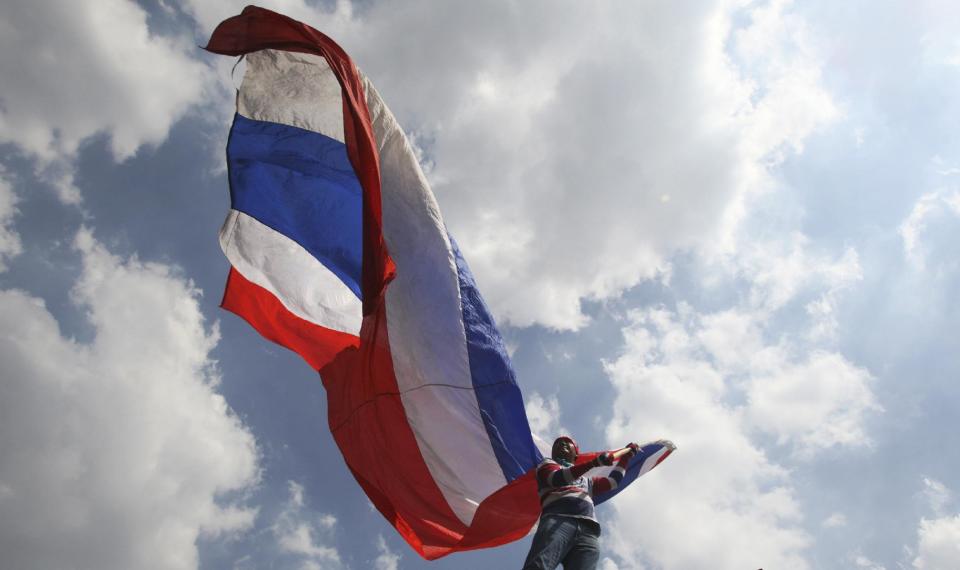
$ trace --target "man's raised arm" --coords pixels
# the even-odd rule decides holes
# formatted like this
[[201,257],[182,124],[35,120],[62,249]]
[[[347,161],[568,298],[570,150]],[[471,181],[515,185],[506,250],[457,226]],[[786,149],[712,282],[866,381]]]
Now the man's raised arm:
[[[591,494],[594,495],[613,490],[617,488],[625,475],[626,469],[631,458],[637,453],[640,448],[638,444],[634,443],[630,443],[622,452],[615,452],[619,457],[617,460],[616,465],[607,476],[592,478],[592,485]],[[597,457],[595,460],[600,460],[601,464],[608,466],[612,465],[615,457],[614,453],[606,452]]]

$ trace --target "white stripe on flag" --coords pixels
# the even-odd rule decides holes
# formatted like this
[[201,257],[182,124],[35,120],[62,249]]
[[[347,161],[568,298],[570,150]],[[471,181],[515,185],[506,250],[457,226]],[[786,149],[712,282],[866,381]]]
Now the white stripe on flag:
[[668,452],[668,448],[664,447],[646,458],[638,472],[637,477],[641,476],[648,472],[656,466],[658,461]]
[[320,326],[359,336],[362,317],[361,302],[341,280],[299,244],[248,215],[231,209],[220,231],[221,248],[233,267],[248,280],[271,292],[293,314]]
[[247,118],[293,126],[323,134],[340,142],[344,142],[341,87],[325,59],[316,55],[268,49],[251,53],[246,56],[247,68],[239,91],[237,103],[239,114]]
[[420,169],[415,155],[397,122],[369,81],[364,78],[367,102],[380,155],[384,234],[388,249],[398,268],[397,275],[386,292],[388,333],[396,376],[407,416],[427,465],[453,511],[466,525],[472,521],[477,504],[506,483],[481,417],[469,365],[456,264],[438,206]]

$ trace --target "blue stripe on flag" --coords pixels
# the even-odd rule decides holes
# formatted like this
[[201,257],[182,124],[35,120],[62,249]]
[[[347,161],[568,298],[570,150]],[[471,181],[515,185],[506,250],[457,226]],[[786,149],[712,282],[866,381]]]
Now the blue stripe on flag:
[[637,479],[644,462],[651,456],[659,451],[664,447],[660,444],[655,443],[646,445],[640,449],[640,452],[629,460],[624,477],[615,489],[593,496],[594,504],[598,505],[612,498],[618,494]]
[[455,241],[450,236],[450,241],[457,266],[463,316],[472,381],[483,421],[495,454],[508,483],[540,463],[542,457],[532,440],[521,394],[501,336],[478,290],[474,279]]
[[335,274],[360,298],[362,243],[361,227],[362,221],[361,189],[343,143],[318,133],[286,125],[249,119],[236,114],[227,147],[227,155],[232,207],[247,214],[298,243]]

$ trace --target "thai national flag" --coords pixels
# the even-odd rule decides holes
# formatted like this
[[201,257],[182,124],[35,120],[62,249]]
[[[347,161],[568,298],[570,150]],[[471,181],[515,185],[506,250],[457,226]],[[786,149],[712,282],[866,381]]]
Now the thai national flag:
[[242,317],[266,337],[300,354],[320,375],[327,391],[329,427],[352,473],[377,508],[424,558],[433,559],[454,551],[498,545],[525,536],[540,514],[533,469],[542,458],[532,439],[519,390],[504,345],[456,243],[450,237],[411,146],[377,92],[338,45],[311,27],[262,8],[250,7],[220,24],[206,48],[215,53],[246,56],[246,71],[237,98],[237,110],[227,149],[232,208],[220,234],[221,245],[232,266],[222,305]]

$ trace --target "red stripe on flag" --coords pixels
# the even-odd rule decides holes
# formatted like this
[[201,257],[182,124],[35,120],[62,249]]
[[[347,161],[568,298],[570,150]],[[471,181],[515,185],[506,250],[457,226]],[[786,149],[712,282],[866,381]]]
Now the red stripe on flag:
[[317,371],[328,363],[339,353],[349,348],[355,348],[360,344],[357,336],[319,326],[292,313],[269,291],[247,280],[236,269],[231,267],[221,307],[236,314],[245,320],[264,337],[299,354]]
[[537,520],[540,511],[533,470],[499,490],[481,503],[469,528],[453,513],[429,472],[408,422],[393,370],[384,308],[365,318],[361,334],[368,349],[359,349],[359,337],[318,326],[293,314],[269,291],[247,280],[235,268],[231,268],[221,306],[243,318],[264,337],[299,354],[320,373],[327,391],[328,421],[334,438],[354,476],[375,506],[421,556],[432,560],[456,551],[492,547],[522,538]]
[[448,550],[462,539],[466,527],[450,508],[427,467],[407,418],[394,372],[387,331],[385,306],[381,304],[374,313],[364,318],[361,330],[362,341],[359,350],[343,352],[319,372],[327,391],[329,427],[350,469],[373,503],[415,550],[425,557],[430,557],[437,548]]
[[358,350],[358,337],[318,326],[293,314],[269,291],[247,280],[232,267],[221,306],[243,318],[264,337],[299,354],[313,367],[319,370],[327,392],[329,425],[334,438],[355,478],[378,509],[412,547],[426,559],[435,559],[456,551],[489,547],[507,543],[524,537],[540,515],[533,471],[503,488],[482,502],[469,528],[452,512],[424,462],[414,435],[408,423],[393,371],[384,308],[364,319],[362,335],[370,338],[369,350]]
[[389,346],[385,309],[382,305],[375,314],[365,317],[361,332],[364,342],[359,350],[342,353],[320,372],[328,394],[328,416],[330,428],[354,476],[376,507],[412,547],[425,558],[432,560],[456,551],[496,546],[522,538],[538,519],[540,510],[533,470],[496,492],[481,503],[469,528],[453,513],[429,472],[408,422],[396,381]]
[[535,475],[537,468],[533,468],[493,494],[481,503],[476,513],[470,528],[462,540],[453,551],[486,548],[506,544],[524,537],[538,520],[541,512]]
[[665,454],[660,457],[651,469],[655,467],[665,460],[668,456],[670,456],[672,452],[672,450],[668,450]]

